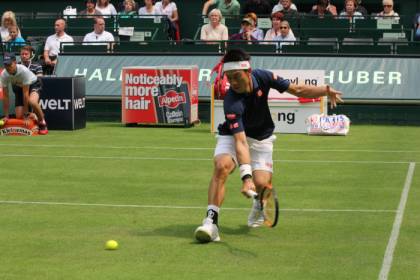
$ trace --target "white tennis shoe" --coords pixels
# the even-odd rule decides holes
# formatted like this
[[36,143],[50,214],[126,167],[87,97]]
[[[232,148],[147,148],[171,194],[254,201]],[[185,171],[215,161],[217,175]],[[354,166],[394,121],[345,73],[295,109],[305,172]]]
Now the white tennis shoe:
[[213,220],[211,218],[207,217],[203,220],[203,224],[196,229],[194,234],[197,241],[201,243],[216,242],[220,241],[220,238],[217,225],[213,224]]
[[253,228],[262,226],[264,223],[264,216],[261,205],[259,200],[255,199],[253,199],[253,205],[251,209],[251,211],[248,217],[248,226]]

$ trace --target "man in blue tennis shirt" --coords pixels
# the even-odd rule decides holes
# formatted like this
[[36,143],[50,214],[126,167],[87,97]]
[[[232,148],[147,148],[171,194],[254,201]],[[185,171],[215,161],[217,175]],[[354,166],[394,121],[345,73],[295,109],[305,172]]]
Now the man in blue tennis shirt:
[[[223,58],[223,70],[229,80],[230,88],[224,99],[224,111],[226,121],[217,128],[219,132],[214,155],[214,172],[209,186],[207,215],[202,224],[195,230],[195,238],[200,242],[220,241],[218,223],[219,210],[224,200],[225,182],[238,164],[242,183],[241,193],[250,198],[250,190],[258,193],[265,187],[270,187],[272,178],[273,166],[272,154],[274,142],[276,138],[273,134],[274,126],[268,104],[268,92],[272,88],[282,92],[286,91],[298,97],[309,98],[317,98],[323,96],[329,97],[332,109],[338,102],[342,102],[341,93],[328,86],[295,85],[269,71],[259,69],[251,70],[250,63],[250,56],[241,49],[230,49]],[[248,226],[257,227],[263,225],[264,219],[258,200],[254,199],[252,208],[248,218]]]

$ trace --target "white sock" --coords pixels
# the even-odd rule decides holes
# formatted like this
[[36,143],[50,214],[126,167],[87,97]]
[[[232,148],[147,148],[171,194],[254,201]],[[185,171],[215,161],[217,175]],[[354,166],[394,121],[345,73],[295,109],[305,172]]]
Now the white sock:
[[212,210],[217,213],[219,213],[220,208],[215,205],[208,205],[207,210]]

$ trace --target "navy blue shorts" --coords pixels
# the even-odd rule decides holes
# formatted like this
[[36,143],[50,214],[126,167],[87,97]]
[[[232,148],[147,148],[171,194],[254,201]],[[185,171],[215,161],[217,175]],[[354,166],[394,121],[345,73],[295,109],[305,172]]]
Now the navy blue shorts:
[[[12,87],[15,94],[15,105],[16,107],[21,106],[23,106],[23,91],[22,87],[14,85]],[[29,86],[29,94],[31,94],[33,92],[37,92],[40,97],[41,93],[41,89],[42,89],[40,81],[38,80]]]

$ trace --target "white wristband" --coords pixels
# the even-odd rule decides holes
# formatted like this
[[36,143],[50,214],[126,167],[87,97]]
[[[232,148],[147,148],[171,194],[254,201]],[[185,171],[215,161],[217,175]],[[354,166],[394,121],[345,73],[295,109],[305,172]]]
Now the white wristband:
[[252,178],[252,169],[250,164],[243,164],[239,166],[240,176],[241,180],[242,179],[247,175],[251,176]]

